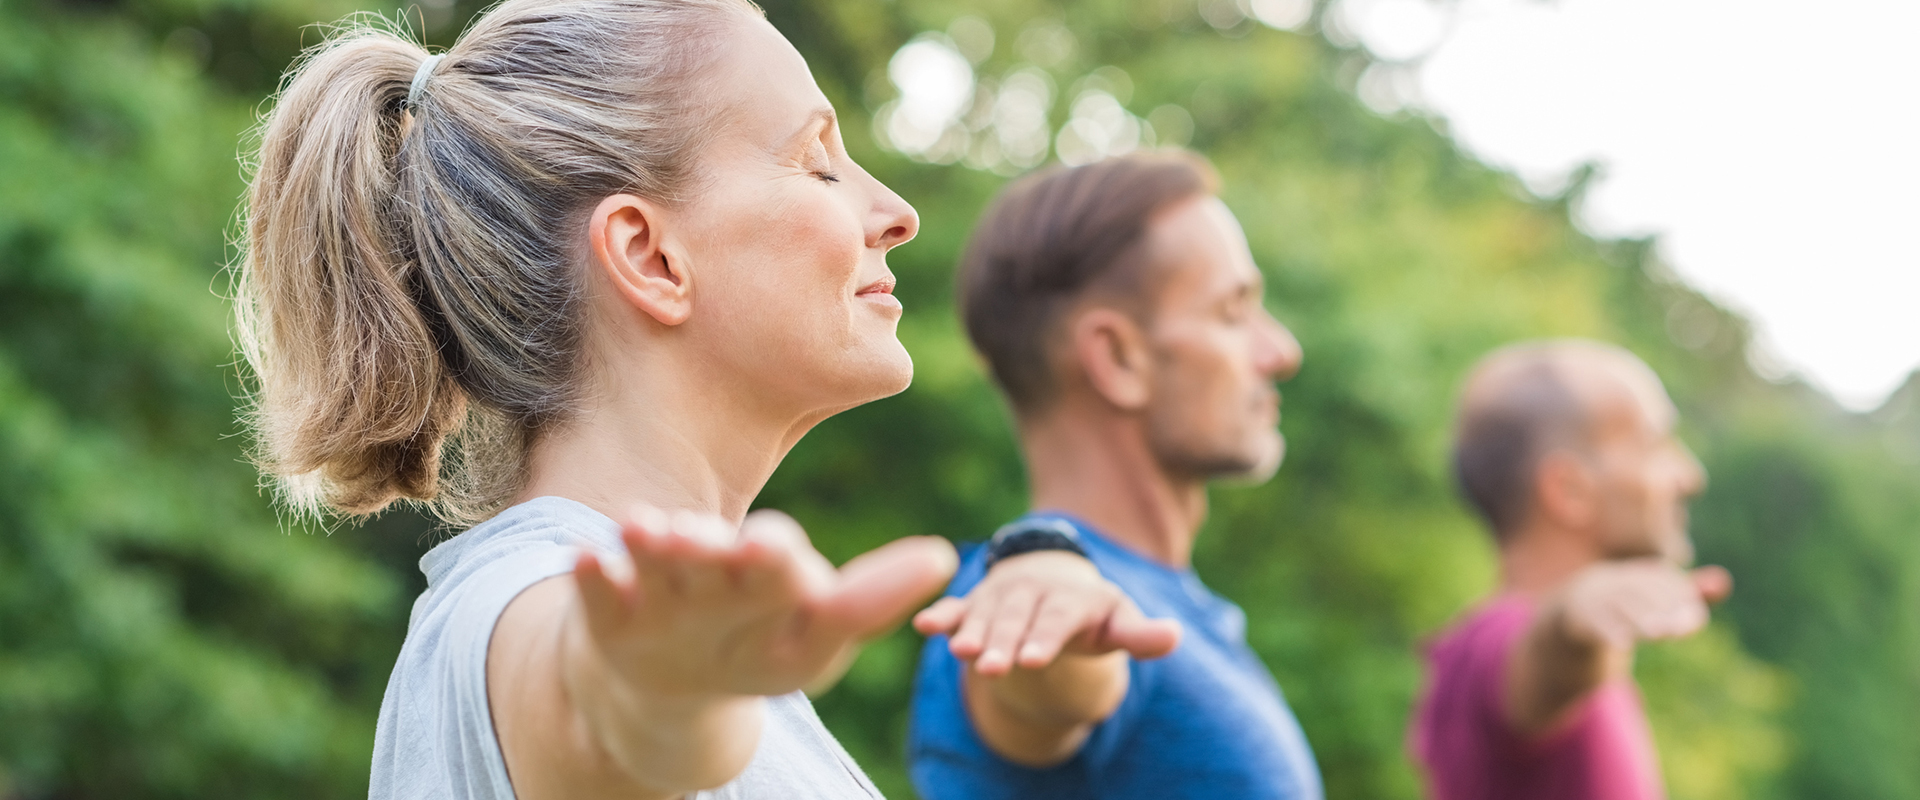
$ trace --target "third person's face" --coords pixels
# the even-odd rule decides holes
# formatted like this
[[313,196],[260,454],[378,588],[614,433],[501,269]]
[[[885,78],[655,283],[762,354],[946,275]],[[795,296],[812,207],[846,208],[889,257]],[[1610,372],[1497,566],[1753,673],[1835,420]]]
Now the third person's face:
[[1657,557],[1680,565],[1692,562],[1693,550],[1688,531],[1688,502],[1705,487],[1705,471],[1690,450],[1679,440],[1675,427],[1677,412],[1656,378],[1636,370],[1620,377],[1620,393],[1603,418],[1595,450],[1598,482],[1603,499],[1600,523],[1603,547],[1612,558]]
[[1299,368],[1303,353],[1297,340],[1263,306],[1264,283],[1237,220],[1220,200],[1208,196],[1177,204],[1154,219],[1148,238],[1160,271],[1146,335],[1154,361],[1152,395],[1147,412],[1148,436],[1158,458],[1168,470],[1199,478],[1235,477],[1263,480],[1275,472],[1284,455],[1284,440],[1279,430],[1280,396],[1275,384],[1291,377]]

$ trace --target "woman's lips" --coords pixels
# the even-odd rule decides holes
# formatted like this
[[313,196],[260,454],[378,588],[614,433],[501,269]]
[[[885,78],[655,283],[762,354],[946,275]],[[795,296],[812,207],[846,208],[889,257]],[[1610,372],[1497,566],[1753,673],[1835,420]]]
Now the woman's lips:
[[857,298],[882,306],[898,309],[903,309],[902,305],[892,293],[895,286],[894,278],[888,277],[868,285],[856,293]]

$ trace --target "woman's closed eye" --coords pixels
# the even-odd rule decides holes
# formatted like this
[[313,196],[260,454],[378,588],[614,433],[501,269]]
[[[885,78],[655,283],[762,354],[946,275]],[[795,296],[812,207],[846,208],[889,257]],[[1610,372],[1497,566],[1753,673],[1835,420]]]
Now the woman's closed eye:
[[827,183],[837,183],[840,179],[839,175],[832,167],[833,162],[831,154],[824,141],[816,141],[808,148],[806,162],[812,175]]

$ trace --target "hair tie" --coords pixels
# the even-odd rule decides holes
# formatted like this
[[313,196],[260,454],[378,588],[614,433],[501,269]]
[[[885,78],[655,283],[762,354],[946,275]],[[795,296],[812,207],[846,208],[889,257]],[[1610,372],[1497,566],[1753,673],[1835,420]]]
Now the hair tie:
[[445,54],[436,54],[426,57],[420,64],[412,80],[405,102],[405,107],[410,110],[417,108],[422,91],[435,66],[443,58]]

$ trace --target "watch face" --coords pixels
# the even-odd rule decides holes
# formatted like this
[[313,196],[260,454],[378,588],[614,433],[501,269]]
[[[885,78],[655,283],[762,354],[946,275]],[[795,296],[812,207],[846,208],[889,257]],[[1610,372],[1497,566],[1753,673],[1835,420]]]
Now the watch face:
[[996,531],[991,538],[991,542],[996,544],[1012,536],[1033,531],[1043,531],[1056,533],[1078,543],[1080,537],[1078,531],[1071,523],[1059,518],[1029,518],[1016,521],[1003,526]]
[[1056,518],[1023,519],[1002,527],[994,535],[987,547],[986,565],[989,569],[1000,560],[1025,553],[1043,551],[1066,551],[1085,557],[1087,553],[1081,545],[1078,532],[1070,522]]

